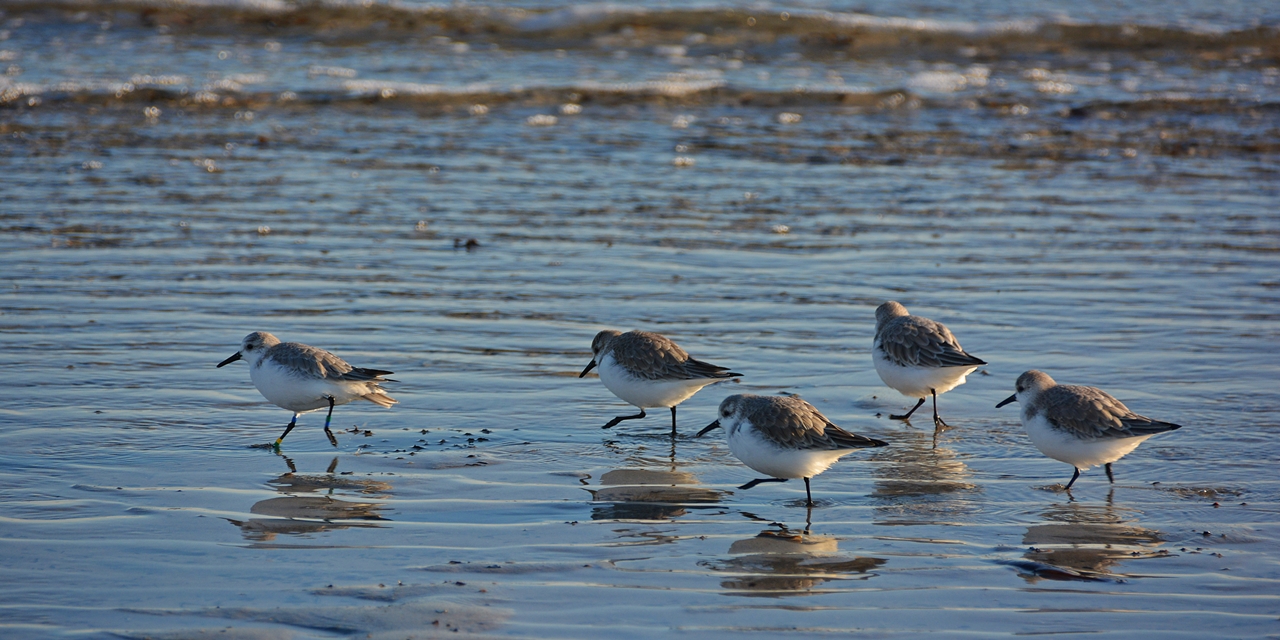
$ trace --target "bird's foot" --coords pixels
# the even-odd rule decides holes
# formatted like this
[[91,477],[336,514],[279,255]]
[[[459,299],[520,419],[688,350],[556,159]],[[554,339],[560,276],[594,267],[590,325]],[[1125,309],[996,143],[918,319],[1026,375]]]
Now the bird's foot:
[[738,487],[739,490],[748,490],[762,483],[766,483],[775,482],[780,483],[787,482],[788,479],[784,478],[764,478],[760,479],[755,479]]

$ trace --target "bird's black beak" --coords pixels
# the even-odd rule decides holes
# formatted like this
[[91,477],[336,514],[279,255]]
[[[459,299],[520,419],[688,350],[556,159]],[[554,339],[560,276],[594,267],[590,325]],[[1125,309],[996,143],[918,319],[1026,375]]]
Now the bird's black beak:
[[695,439],[701,437],[710,431],[717,428],[721,426],[718,420],[716,420],[700,431],[695,435]]
[[217,365],[217,368],[220,368],[235,361],[240,360],[242,357],[240,352],[237,352],[223,361]]
[[583,370],[578,377],[580,378],[584,377],[588,372],[597,366],[597,362],[593,359]]
[[1014,394],[997,404],[995,408],[1000,408],[1006,405],[1017,401],[1017,396]]

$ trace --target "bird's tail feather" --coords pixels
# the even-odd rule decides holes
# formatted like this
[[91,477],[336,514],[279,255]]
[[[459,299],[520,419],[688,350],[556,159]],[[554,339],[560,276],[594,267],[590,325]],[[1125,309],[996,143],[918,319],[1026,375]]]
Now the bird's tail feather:
[[383,407],[388,408],[397,403],[398,401],[381,391],[377,391],[363,396],[361,398],[368,401]]

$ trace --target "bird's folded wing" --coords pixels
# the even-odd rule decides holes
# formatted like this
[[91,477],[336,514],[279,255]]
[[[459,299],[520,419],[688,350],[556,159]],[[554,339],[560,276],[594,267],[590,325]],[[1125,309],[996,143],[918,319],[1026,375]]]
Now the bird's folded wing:
[[333,380],[354,379],[346,377],[354,368],[346,362],[328,351],[300,343],[281,343],[270,348],[267,357],[281,366],[302,376]]
[[1117,399],[1102,390],[1093,387],[1069,385],[1058,385],[1042,392],[1041,397],[1047,420],[1053,425],[1082,439],[1114,439],[1147,436],[1180,428],[1180,425],[1153,420],[1133,412]]
[[677,380],[693,378],[686,369],[686,363],[690,359],[687,353],[672,341],[658,334],[639,331],[632,331],[613,338],[609,343],[609,347],[616,362],[638,377],[654,380],[672,379]]
[[965,352],[948,328],[940,323],[914,315],[897,319],[885,326],[877,337],[877,343],[891,362],[903,366],[942,367],[984,365],[984,361]]
[[769,402],[758,407],[745,417],[768,439],[785,448],[831,450],[882,446],[886,443],[847,432],[835,425],[813,406],[797,396],[769,398]]
[[741,376],[742,374],[730,371],[729,368],[716,365],[691,358],[685,362],[684,370],[689,378],[728,378]]

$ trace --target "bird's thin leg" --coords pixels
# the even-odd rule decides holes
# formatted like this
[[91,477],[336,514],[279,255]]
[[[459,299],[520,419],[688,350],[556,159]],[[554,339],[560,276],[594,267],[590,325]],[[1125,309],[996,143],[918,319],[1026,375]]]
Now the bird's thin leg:
[[330,428],[330,424],[335,404],[334,396],[327,396],[329,408],[324,428],[324,431],[330,442],[336,449],[338,447],[338,443]]
[[1074,468],[1073,476],[1066,486],[1065,489],[1069,491],[1074,483],[1080,476],[1080,472],[1079,468]]
[[616,425],[625,420],[638,419],[646,417],[646,413],[642,407],[640,413],[632,416],[620,416],[613,419],[602,427],[604,429],[608,429]]
[[671,434],[673,437],[677,435],[676,416],[676,406],[670,407],[672,419],[672,429]]
[[296,425],[296,421],[299,414],[295,412],[290,422],[287,426],[284,432],[277,439],[273,444],[273,447],[277,449],[280,447],[282,441]]
[[789,479],[781,478],[763,478],[761,479],[755,479],[745,484],[738,487],[739,490],[748,490],[759,484],[769,482],[785,482]]
[[805,476],[804,480],[806,488],[807,502],[807,506],[811,508],[814,504],[812,499],[810,487],[810,478]]
[[936,392],[931,389],[931,394],[933,398],[933,416],[935,427],[935,432],[942,429],[950,428],[950,426],[942,420],[937,411],[937,399]]
[[916,405],[909,411],[905,414],[897,415],[890,414],[890,419],[901,420],[908,420],[915,411],[917,409],[925,402],[925,398],[920,398]]
[[803,535],[810,535],[811,524],[812,516],[812,504],[808,504],[807,507],[805,528],[803,531]]
[[1104,469],[1105,467],[1106,474],[1110,482],[1110,483],[1114,484],[1115,480],[1114,479],[1111,463],[1106,463]]

